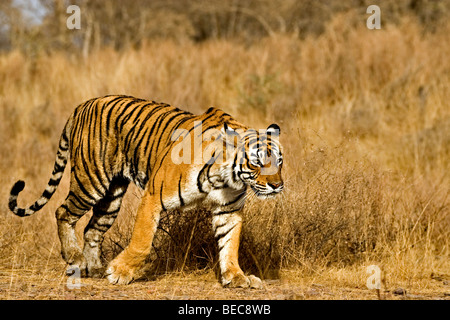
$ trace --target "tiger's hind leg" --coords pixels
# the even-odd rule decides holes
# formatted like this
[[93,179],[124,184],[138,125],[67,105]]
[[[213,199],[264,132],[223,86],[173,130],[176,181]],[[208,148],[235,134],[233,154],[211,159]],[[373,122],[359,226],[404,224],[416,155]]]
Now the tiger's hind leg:
[[[82,216],[88,212],[92,208],[104,197],[104,193],[98,185],[96,186],[89,176],[80,173],[76,168],[72,167],[70,182],[70,191],[63,204],[57,209],[56,214],[58,229],[58,234],[61,244],[61,253],[63,258],[69,266],[66,271],[67,275],[71,275],[76,274],[82,277],[87,276],[87,263],[77,239],[75,228],[76,224]],[[109,190],[109,182],[108,187]]]
[[104,273],[104,268],[101,259],[101,246],[105,232],[109,229],[114,222],[119,212],[123,197],[127,189],[129,182],[122,179],[117,179],[112,182],[109,190],[103,199],[102,199],[93,207],[93,215],[85,229],[84,234],[84,245],[83,254],[87,264],[87,275],[91,277],[102,277]]
[[57,209],[56,214],[58,229],[58,234],[61,244],[61,253],[63,258],[69,265],[66,272],[68,275],[72,275],[79,270],[79,276],[86,276],[86,261],[83,255],[80,247],[78,243],[75,231],[75,225],[84,214],[90,210],[93,204],[87,201],[84,201],[82,197],[78,196],[71,191],[63,204]]

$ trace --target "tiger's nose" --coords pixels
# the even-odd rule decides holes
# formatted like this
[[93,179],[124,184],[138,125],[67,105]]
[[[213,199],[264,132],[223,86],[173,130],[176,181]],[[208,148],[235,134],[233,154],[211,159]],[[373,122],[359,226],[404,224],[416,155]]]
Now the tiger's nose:
[[283,182],[271,182],[267,184],[273,189],[276,189],[282,186],[283,184]]

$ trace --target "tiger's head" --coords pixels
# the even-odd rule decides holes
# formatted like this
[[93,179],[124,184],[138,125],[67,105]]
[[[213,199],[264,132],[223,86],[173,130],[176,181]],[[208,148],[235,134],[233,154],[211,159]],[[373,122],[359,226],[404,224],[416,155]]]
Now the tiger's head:
[[242,181],[245,185],[249,186],[258,197],[264,199],[273,197],[283,190],[284,185],[281,173],[283,164],[282,148],[279,142],[280,129],[277,124],[272,124],[265,130],[257,131],[252,129],[242,132],[232,129],[225,124],[224,127],[227,136],[238,140],[237,148],[234,154],[232,165],[232,181]]

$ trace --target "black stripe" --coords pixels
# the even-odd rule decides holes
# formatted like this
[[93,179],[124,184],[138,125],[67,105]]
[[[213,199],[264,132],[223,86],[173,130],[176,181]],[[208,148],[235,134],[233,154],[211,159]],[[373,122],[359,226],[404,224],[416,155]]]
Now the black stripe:
[[[245,150],[244,148],[244,158],[243,158],[246,162],[246,163],[251,165],[251,164],[250,160],[246,151]],[[254,168],[255,166],[252,165]]]
[[[72,210],[70,210],[66,203],[62,204],[61,207],[63,208],[72,215],[80,216],[80,217],[84,215],[87,209],[85,208],[81,208],[77,207],[71,199],[68,199],[77,209],[81,211],[81,213],[77,213]],[[67,201],[67,198],[66,199]]]
[[[93,172],[95,175],[99,184],[100,184],[106,192],[107,188],[103,183],[103,179],[101,176],[102,167],[98,165],[97,160],[99,159],[96,155],[97,145],[96,147],[95,141],[97,141],[96,136],[96,130],[99,123],[101,127],[101,123],[98,122],[98,113],[101,112],[99,105],[98,99],[95,104],[92,108],[89,121],[90,124],[88,134],[88,154],[94,169]],[[91,139],[91,131],[92,132],[92,141]],[[93,144],[91,147],[91,140]]]
[[15,208],[16,210],[17,204],[17,198],[10,198],[8,204],[10,210],[14,212]]
[[[199,119],[200,121],[200,123],[196,125],[189,130],[189,133],[195,129],[197,127],[201,125],[202,125],[202,126],[206,124],[207,120],[208,120],[214,116],[216,114],[214,113],[208,116],[204,119]],[[202,130],[202,134],[203,134],[205,130],[206,131],[203,127]],[[209,130],[212,127],[208,127]]]
[[219,252],[221,251],[230,240],[231,238],[226,241],[225,240],[225,244],[224,242],[221,246],[218,246]]
[[[86,114],[86,118],[88,118],[89,122],[87,142],[87,147],[85,148],[81,147],[81,157],[86,159],[85,154],[86,150],[89,161],[93,165],[95,177],[89,174],[93,172],[91,172],[86,161],[82,161],[85,172],[91,183],[94,189],[101,195],[108,189],[103,183],[100,174],[99,167],[96,160],[95,151],[95,146],[91,146],[91,129],[95,136],[96,121],[95,121],[97,113],[95,112],[95,108],[92,103],[90,106],[90,113]],[[96,178],[98,183],[103,189],[104,191],[99,190],[95,184],[93,178]],[[94,102],[98,105],[98,100]],[[82,141],[81,136],[79,141]],[[95,113],[95,118],[93,121],[94,115]]]
[[[134,170],[136,174],[139,172],[139,161],[138,152],[142,150],[141,149],[140,147],[144,140],[144,137],[151,137],[146,135],[149,129],[148,126],[143,133],[141,138],[139,139],[138,137],[138,142],[134,148],[133,163],[134,161]],[[145,153],[143,156],[145,157]]]
[[178,184],[178,194],[180,201],[180,206],[184,206],[185,204],[185,203],[182,197],[181,190],[181,184],[182,174],[180,174],[180,178]]
[[227,223],[228,225],[228,221],[225,222],[219,225],[215,226],[214,227],[214,234],[217,230],[218,229],[226,225]]
[[104,127],[104,123],[103,119],[106,112],[105,109],[108,105],[104,103],[101,107],[100,116],[99,114],[98,133],[98,140],[99,144],[98,159],[100,162],[103,169],[104,176],[105,176],[108,181],[110,181],[111,180],[108,174],[107,169],[108,168],[106,162],[108,160],[106,156],[105,158],[105,153],[109,140],[107,137],[108,135],[108,128],[103,129]]
[[77,200],[77,201],[81,206],[82,207],[78,207],[76,204],[75,206],[80,209],[83,210],[84,210],[91,207],[93,204],[76,194],[71,191],[70,191],[68,196],[66,199],[70,200],[73,204],[73,199]]
[[[76,173],[72,176],[74,176],[78,186],[83,194],[89,198],[90,199],[94,201],[94,204],[97,201],[86,189],[79,179]],[[96,188],[93,185],[94,189]],[[91,184],[92,186],[92,182],[91,180]]]
[[218,123],[214,123],[212,124],[205,126],[207,127],[202,127],[202,132],[200,136],[203,136],[205,132],[211,129],[216,129],[218,127],[217,124]]
[[[94,161],[92,161],[91,150],[92,150],[91,145],[91,130],[95,125],[96,124],[92,122],[92,116],[94,108],[90,107],[88,112],[86,115],[86,119],[84,119],[88,122],[87,129],[87,152],[88,158],[91,163]],[[84,123],[83,126],[84,128]]]
[[[172,133],[176,130],[174,129],[177,129],[185,122],[194,118],[192,115],[185,115],[187,116],[181,119],[174,125],[172,129]],[[172,134],[171,135],[171,139],[168,141],[177,141],[178,139],[181,135],[181,132],[176,139],[172,137]]]
[[[187,133],[183,138],[184,138],[189,135],[191,131],[192,131],[197,127],[203,124],[202,123],[201,121],[200,123],[196,125],[189,129]],[[183,132],[181,133],[175,138],[172,137],[171,140],[173,141],[177,141],[179,137],[180,137],[182,133],[185,133]],[[198,120],[194,118],[196,117],[193,117],[189,118],[195,120],[193,121],[194,123],[195,121],[196,120]]]
[[[91,174],[90,168],[84,158],[84,154],[83,152],[84,148],[82,148],[81,151],[81,157],[82,157],[81,161],[83,164],[83,168],[85,172],[86,177],[89,179],[90,183],[93,188],[99,195],[103,195],[104,193],[103,191],[99,190],[95,184],[94,178]],[[108,188],[105,187],[98,178],[99,178],[95,171],[98,171],[98,168],[94,166],[94,172],[96,176],[95,176],[100,184],[104,189],[106,191]],[[75,173],[75,176],[77,180],[78,183],[79,181],[79,180]]]
[[[136,122],[139,118],[142,112],[147,111],[149,110],[145,108],[148,104],[142,104],[142,101],[137,100],[133,100],[129,102],[123,107],[122,113],[116,118],[115,124],[115,128],[118,129],[119,125],[119,121],[121,120],[121,126],[128,122],[129,119],[134,116],[135,112],[138,112],[138,115],[134,118],[133,123],[135,124]],[[131,111],[130,109],[133,105],[133,109]]]
[[215,189],[215,188],[212,181],[210,179],[210,170],[212,166],[212,164],[208,164],[207,173],[206,171],[206,176],[208,181],[214,189]]
[[67,144],[67,147],[63,147],[60,143],[59,147],[59,151],[60,150],[63,152],[67,151],[69,148],[69,144]]
[[109,107],[109,109],[106,115],[106,127],[107,133],[108,133],[111,127],[111,120],[113,112],[118,110],[115,107],[116,105],[121,103],[122,101],[123,103],[123,99],[122,97],[118,97],[107,103],[107,107]]
[[[167,128],[174,119],[185,114],[185,113],[176,112],[173,116],[168,119],[164,126],[161,130],[162,133],[159,135],[158,142],[155,149],[153,147],[153,142],[152,145],[151,150],[159,150],[159,146],[162,138],[166,132]],[[157,153],[156,151],[155,154]]]
[[240,210],[240,208],[236,209],[235,209],[228,211],[223,211],[216,213],[213,214],[215,215],[219,215],[230,214]]
[[237,182],[238,177],[237,176],[235,171],[237,160],[239,150],[238,152],[237,150],[233,161],[232,168],[232,178],[233,182]]
[[[137,126],[133,126],[132,128],[127,134],[124,141],[125,145],[124,146],[124,150],[126,154],[128,154],[130,145],[133,140],[135,140],[136,130]],[[164,107],[158,106],[149,112],[146,116],[141,122],[141,124],[137,132],[139,133],[142,129],[147,123],[148,120],[160,110]],[[139,119],[140,119],[140,117],[139,117],[134,120]]]
[[64,127],[64,129],[61,135],[61,139],[60,137],[61,142],[68,143],[68,138],[66,134],[66,127]]
[[[66,200],[68,201],[77,209],[81,211],[84,211],[91,207],[90,206],[86,207],[82,205],[78,198],[73,197]],[[72,213],[72,211],[65,205],[64,205],[67,210]],[[78,203],[78,205],[75,203],[73,199],[76,199]]]
[[150,148],[151,152],[150,157],[155,160],[158,154],[158,150],[157,149],[153,149],[153,146],[157,136],[160,136],[164,133],[159,130],[159,129],[164,120],[172,111],[170,110],[159,115],[151,128],[149,135],[149,140],[148,142],[152,141],[152,144]]
[[40,210],[47,202],[45,202],[45,203],[41,205],[36,202],[31,206],[30,205],[29,209],[35,212]]
[[[170,148],[166,148],[165,150],[165,154],[163,156],[159,156],[158,158],[159,160],[157,164],[156,162],[153,168],[152,167],[153,175],[154,176],[156,176],[163,162],[170,150]],[[180,122],[175,126],[172,128],[176,128],[182,123],[183,123],[188,120],[193,120],[195,121],[197,117],[193,116],[183,120],[185,119],[180,120]],[[173,142],[178,140],[182,133],[181,132],[175,140],[172,136],[169,140],[168,138],[168,143]],[[154,178],[151,184],[151,188],[149,188],[152,194],[153,193],[154,193],[155,186],[154,182]],[[193,129],[194,128],[191,128],[186,135],[187,136]],[[201,124],[201,123],[197,125],[193,127],[195,127]]]
[[220,239],[221,239],[227,235],[235,228],[237,224],[234,225],[229,229],[225,232],[224,233],[214,234],[216,235],[214,237],[216,241],[220,241]]
[[104,105],[102,104],[99,105],[99,102],[96,103],[96,108],[93,108],[93,113],[91,121],[91,125],[93,133],[93,137],[94,141],[95,141],[97,129],[101,130],[101,124],[102,124],[101,120],[98,120],[99,116],[103,113],[103,109]]
[[42,195],[42,197],[45,197],[46,199],[50,199],[52,196],[54,192],[55,191],[51,192],[50,191],[46,189],[46,191],[45,189]]
[[14,185],[11,190],[10,194],[14,196],[16,196],[23,190],[25,186],[25,182],[21,180],[18,180]]
[[19,208],[15,213],[16,215],[21,217],[25,216],[25,209],[21,208]]
[[197,179],[197,186],[200,192],[203,193],[207,193],[202,189],[202,185],[204,181],[205,180],[201,181],[199,180],[202,178],[204,170],[205,170],[208,165],[209,164],[205,164],[200,171],[198,176]]
[[64,171],[67,161],[65,158],[63,165],[59,165],[59,164],[55,162],[54,168],[52,174],[53,175],[57,173],[59,173],[63,171]]
[[107,103],[106,105],[110,108],[107,114],[106,127],[108,132],[110,128],[110,124],[112,115],[112,113],[115,109],[116,111],[115,106],[118,104],[124,101],[125,99],[124,97],[120,96],[119,96],[108,102]]
[[119,116],[117,116],[115,123],[115,128],[117,132],[119,128],[119,122],[122,118],[121,125],[121,127],[133,116],[135,112],[139,112],[136,118],[135,119],[139,118],[140,114],[146,110],[143,106],[133,108],[133,110],[129,110],[127,109],[136,103],[138,103],[135,101],[130,101],[130,102],[126,104],[123,108],[124,108]]
[[163,212],[164,211],[166,211],[166,209],[163,203],[162,195],[163,187],[163,181],[161,182],[160,193],[160,200]]
[[[154,130],[155,132],[155,126],[157,129],[155,133],[155,136],[159,133],[159,128],[167,115],[171,113],[171,111],[167,111],[160,114],[153,124],[148,135],[148,139],[147,144],[149,144],[152,139],[153,135]],[[150,156],[152,159],[158,155],[158,150],[153,149],[153,145],[155,141],[156,137],[155,137],[154,137],[150,151],[154,152],[150,152]],[[143,139],[140,139],[139,143],[138,144],[135,148],[136,148],[135,152],[135,158],[139,148],[138,148],[140,144],[141,144]],[[138,133],[137,137],[139,137],[142,128],[145,123],[142,123],[141,128]],[[136,158],[135,161],[135,165],[136,173],[138,170],[138,166],[136,162]],[[147,127],[143,135],[145,136],[145,134],[147,131],[149,127]],[[148,163],[147,161],[147,165],[148,167]],[[158,123],[157,128],[156,126]],[[160,135],[162,134],[161,132]]]
[[216,150],[215,150],[211,158],[208,160],[206,165],[207,167],[206,177],[208,181],[214,189],[219,189],[214,186],[212,181],[210,179],[210,170],[212,166],[217,159],[220,155],[215,156]]
[[[162,107],[164,106],[159,105],[155,107],[152,108],[154,109],[150,109],[144,108],[142,105],[137,115],[135,117],[133,112],[134,119],[132,120],[133,125],[135,125],[141,120],[141,116],[145,111],[149,111],[151,113],[150,115],[150,117],[148,113],[147,115],[149,117],[144,120],[144,123],[156,112],[164,108]],[[121,122],[124,123],[125,123],[125,121]],[[129,119],[126,120],[129,121]],[[137,107],[136,109],[138,109]]]
[[66,157],[62,150],[59,148],[58,148],[56,156],[57,156],[57,159],[62,160],[64,161]]
[[91,107],[96,101],[96,99],[93,99],[87,102],[83,105],[83,109],[81,115],[78,117],[81,121],[81,123],[74,127],[79,129],[79,135],[78,141],[81,141],[82,130],[85,126],[85,123],[91,111]]
[[241,176],[245,174],[251,177],[250,178],[252,177],[252,172],[250,171],[245,171],[242,169],[242,165],[240,165],[240,171],[238,173],[238,177],[242,180],[244,180]]
[[105,211],[98,208],[95,209],[97,214],[99,214],[103,216],[110,215],[115,215],[120,211],[121,207],[121,205],[119,205],[119,207],[113,210],[109,211],[107,210]]

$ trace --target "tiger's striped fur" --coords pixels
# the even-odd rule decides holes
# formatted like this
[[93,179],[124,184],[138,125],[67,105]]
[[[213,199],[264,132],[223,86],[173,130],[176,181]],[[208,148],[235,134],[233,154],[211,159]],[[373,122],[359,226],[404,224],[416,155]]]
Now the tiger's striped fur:
[[[17,203],[18,195],[25,185],[23,181],[16,182],[11,191],[9,205],[12,212],[19,216],[29,216],[41,209],[50,199],[62,178],[63,172],[69,158],[71,163],[70,180],[70,190],[63,204],[57,209],[56,213],[62,256],[69,265],[69,271],[78,267],[82,276],[102,277],[106,272],[100,260],[103,236],[113,223],[120,209],[122,200],[130,181],[145,190],[137,215],[132,237],[128,246],[107,266],[106,275],[111,283],[127,284],[135,279],[151,249],[152,240],[162,211],[203,207],[211,209],[213,230],[218,244],[222,282],[223,286],[260,287],[262,282],[255,276],[245,276],[238,263],[238,250],[242,219],[238,211],[243,207],[249,186],[260,197],[270,197],[284,189],[281,175],[282,159],[281,148],[278,141],[279,126],[273,124],[263,133],[252,130],[236,121],[228,114],[216,108],[210,108],[204,114],[197,116],[169,105],[127,96],[107,96],[93,99],[78,106],[68,120],[61,136],[53,172],[48,184],[41,197],[29,208],[18,208]],[[177,131],[185,132],[184,138],[198,135],[198,122],[202,125],[200,135],[213,128],[221,131],[224,136],[237,137],[239,147],[233,149],[231,156],[220,162],[216,150],[207,163],[183,163],[175,165],[171,156],[178,139],[172,138]],[[78,246],[74,228],[78,220],[92,208],[94,213],[85,230],[83,250]],[[213,142],[200,140],[199,144],[192,143],[193,151],[204,150]],[[275,170],[269,174],[263,174],[263,170],[275,164]],[[222,150],[225,155],[227,144],[224,140]]]

